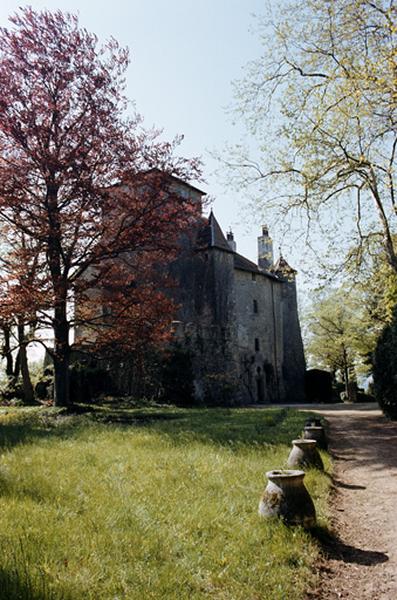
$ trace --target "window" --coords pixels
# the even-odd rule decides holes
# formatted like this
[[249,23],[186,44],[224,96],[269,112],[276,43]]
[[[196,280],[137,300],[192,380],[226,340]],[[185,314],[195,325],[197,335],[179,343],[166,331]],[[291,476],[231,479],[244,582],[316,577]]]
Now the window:
[[258,313],[258,303],[256,299],[254,299],[253,302],[253,311],[254,313]]
[[252,281],[256,281],[256,274],[252,272]]
[[259,339],[257,338],[255,338],[255,351],[259,351],[260,346],[259,345]]

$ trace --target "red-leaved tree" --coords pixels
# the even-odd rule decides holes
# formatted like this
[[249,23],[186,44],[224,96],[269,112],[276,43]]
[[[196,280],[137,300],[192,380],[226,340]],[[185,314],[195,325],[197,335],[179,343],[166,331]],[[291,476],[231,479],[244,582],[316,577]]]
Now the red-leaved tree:
[[[35,11],[26,7],[10,18],[11,27],[0,29],[0,219],[16,237],[24,235],[25,247],[18,250],[26,257],[9,276],[14,281],[26,281],[19,269],[35,262],[34,282],[29,277],[28,302],[40,326],[52,326],[54,342],[52,351],[55,379],[55,403],[60,406],[69,406],[68,372],[70,357],[70,330],[77,318],[79,327],[96,322],[96,346],[122,345],[127,340],[155,339],[158,327],[159,338],[164,335],[166,321],[171,319],[172,306],[161,291],[161,266],[174,256],[181,233],[197,215],[198,206],[189,194],[178,194],[175,177],[186,180],[198,177],[198,162],[174,158],[174,144],[159,142],[156,132],[144,132],[139,116],[125,117],[127,103],[124,93],[124,74],[128,64],[128,53],[113,40],[99,48],[96,36],[80,28],[76,17],[62,12]],[[93,289],[97,289],[96,310],[70,310],[74,300],[89,303]],[[155,291],[148,275],[155,272],[159,284]],[[111,308],[102,311],[103,304]]]

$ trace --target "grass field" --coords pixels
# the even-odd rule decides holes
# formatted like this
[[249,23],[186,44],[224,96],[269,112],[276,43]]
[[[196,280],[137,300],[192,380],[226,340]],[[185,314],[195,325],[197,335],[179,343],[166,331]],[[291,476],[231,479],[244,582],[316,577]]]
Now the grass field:
[[[95,600],[148,599],[299,600],[312,580],[312,566],[319,548],[311,535],[300,528],[288,528],[280,522],[261,520],[257,514],[258,501],[265,484],[264,471],[285,466],[291,440],[300,434],[306,416],[293,410],[185,409],[99,409],[87,416],[62,416],[50,409],[9,409],[0,414],[0,598],[5,600],[90,599]],[[328,475],[310,471],[304,479],[315,502],[320,523],[325,524],[326,504],[329,481]]]

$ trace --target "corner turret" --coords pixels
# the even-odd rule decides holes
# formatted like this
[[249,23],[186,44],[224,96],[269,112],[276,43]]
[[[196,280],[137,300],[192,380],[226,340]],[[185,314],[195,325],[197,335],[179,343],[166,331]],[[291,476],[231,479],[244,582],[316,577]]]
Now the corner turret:
[[272,270],[274,274],[286,280],[291,281],[295,281],[297,271],[290,266],[281,254],[279,258],[275,264]]

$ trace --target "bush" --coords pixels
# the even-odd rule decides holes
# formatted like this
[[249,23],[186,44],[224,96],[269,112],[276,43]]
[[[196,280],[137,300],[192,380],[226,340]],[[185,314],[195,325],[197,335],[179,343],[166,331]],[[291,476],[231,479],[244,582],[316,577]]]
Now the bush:
[[161,373],[161,400],[164,402],[174,404],[178,406],[190,406],[194,403],[193,371],[190,352],[176,344],[165,356],[162,364]]
[[327,371],[316,369],[311,369],[306,371],[305,376],[305,387],[306,401],[312,403],[330,403],[335,401],[332,385],[332,375]]
[[9,380],[6,384],[2,389],[0,395],[0,400],[1,404],[6,405],[23,405],[24,395],[22,384],[13,380]]
[[70,395],[73,402],[89,402],[104,394],[112,393],[113,386],[109,372],[95,363],[90,364],[86,363],[76,362],[71,365],[69,372],[70,380]]
[[39,400],[49,400],[53,398],[53,390],[54,376],[52,367],[46,367],[43,372],[41,376],[39,377],[35,386],[35,397]]
[[375,397],[383,411],[387,416],[393,419],[397,419],[397,309],[395,309],[393,319],[390,325],[386,326],[378,340],[374,355],[373,375],[374,379],[374,389]]

